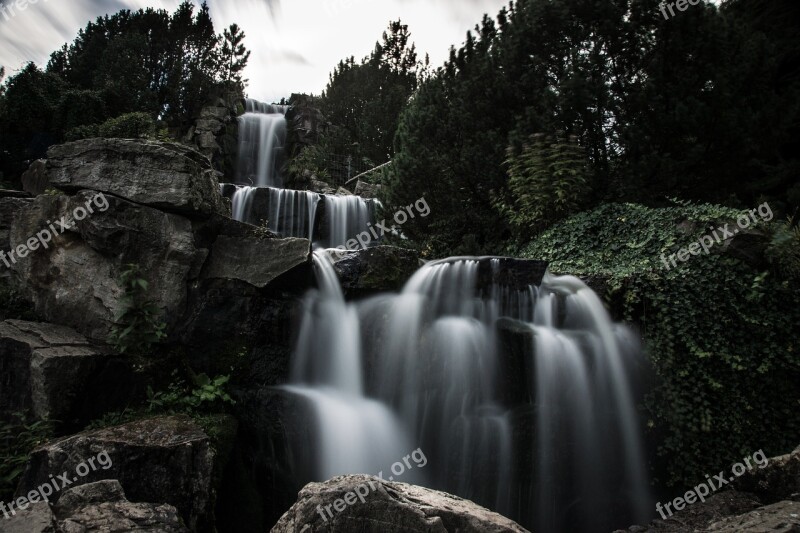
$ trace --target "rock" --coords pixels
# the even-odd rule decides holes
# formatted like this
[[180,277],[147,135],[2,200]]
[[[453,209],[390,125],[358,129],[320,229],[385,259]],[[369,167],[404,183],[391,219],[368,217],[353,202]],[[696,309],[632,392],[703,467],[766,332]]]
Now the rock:
[[320,134],[327,130],[328,126],[323,115],[317,106],[317,101],[313,96],[297,94],[292,94],[289,101],[290,107],[286,114],[287,126],[287,136],[286,149],[290,158],[296,157],[304,148],[318,143],[320,139]]
[[56,420],[66,425],[76,420],[86,421],[105,407],[114,404],[114,395],[99,378],[117,377],[122,383],[111,385],[111,389],[117,388],[117,401],[124,399],[131,383],[126,383],[122,378],[129,378],[122,365],[106,352],[90,344],[87,339],[70,328],[43,323],[8,320],[0,323],[0,412],[5,413],[31,411],[35,417]]
[[[187,218],[123,200],[109,195],[93,213],[77,223],[75,227],[61,233],[60,224],[54,223],[56,235],[45,249],[41,247],[13,265],[16,284],[32,301],[38,314],[48,321],[71,326],[92,339],[106,340],[122,304],[123,288],[120,284],[120,276],[128,263],[138,264],[149,284],[145,297],[165,312],[165,319],[171,328],[185,310],[188,279],[198,274],[209,250],[196,247],[192,222]],[[72,197],[42,195],[19,210],[11,230],[11,241],[24,242],[48,227],[48,221],[58,221],[93,199],[99,199],[95,193],[84,191]]]
[[[273,529],[271,533],[291,533],[303,531],[327,531],[331,533],[358,531],[364,533],[404,533],[409,531],[475,533],[526,532],[526,530],[511,520],[468,501],[442,492],[402,483],[388,482],[375,477],[359,475],[337,477],[324,483],[311,483],[300,492],[298,501],[280,520]],[[356,496],[357,487],[361,489],[361,493],[368,492],[363,501]],[[331,516],[323,511],[326,507],[330,509]]]
[[5,533],[56,533],[56,518],[47,502],[39,501],[28,506],[23,510],[15,508],[13,512],[9,511],[4,511],[5,516],[0,517],[0,529]]
[[317,179],[315,175],[310,180],[309,190],[322,194],[331,195],[335,195],[336,191],[331,185],[324,181]]
[[379,198],[382,187],[380,184],[372,184],[359,180],[358,179],[354,190],[354,194],[365,198]]
[[390,246],[377,246],[377,247],[354,251],[341,251],[333,250],[329,252],[342,287],[348,295],[357,295],[375,292],[395,291],[400,290],[403,286],[419,268],[419,256],[416,251]]
[[166,504],[134,503],[128,501],[118,480],[107,480],[80,486],[66,490],[59,500],[57,508],[58,525],[62,533],[82,533],[94,531],[124,532],[133,531],[156,531],[164,533],[183,533],[188,531],[175,507]]
[[239,280],[259,288],[263,288],[278,277],[301,265],[309,263],[310,242],[306,239],[291,238],[283,239],[250,237],[235,237],[220,235],[213,244],[210,255],[202,274],[202,279],[228,279]]
[[7,189],[0,189],[0,199],[5,198],[31,198],[30,194],[24,191],[15,190]]
[[341,186],[336,190],[336,195],[343,196],[353,196],[353,193],[349,190],[342,186]]
[[49,188],[49,177],[47,171],[47,165],[45,159],[40,159],[33,162],[28,169],[22,174],[21,179],[23,190],[34,196],[44,193]]
[[47,170],[50,182],[55,187],[68,192],[87,189],[117,196],[130,201],[173,212],[195,217],[206,217],[212,214],[228,214],[221,196],[215,171],[206,157],[184,145],[145,140],[117,139],[100,139],[94,138],[53,146],[48,151]]
[[[211,485],[215,456],[208,437],[193,420],[185,416],[167,416],[137,421],[116,427],[84,432],[49,443],[34,450],[19,485],[17,496],[23,495],[49,481],[51,475],[80,473],[79,465],[83,464],[88,472],[84,477],[76,476],[70,485],[72,489],[103,480],[117,480],[130,499],[142,502],[163,502],[175,507],[191,530],[208,531],[213,519],[214,492]],[[107,484],[104,488],[83,488],[78,495],[71,496],[66,492],[55,492],[50,498],[53,503],[61,506],[61,498],[66,496],[65,509],[74,511],[76,498],[86,498],[99,492],[108,493],[109,488]],[[124,509],[117,506],[105,507],[101,503],[97,513],[82,515],[81,520],[92,521],[107,512],[114,516],[125,516]],[[96,469],[85,467],[97,456]],[[107,459],[100,460],[102,453],[107,453]],[[163,508],[156,515],[166,512]]]
[[220,172],[230,180],[234,180],[236,167],[236,159],[238,147],[238,123],[237,118],[244,110],[241,93],[235,90],[226,92],[209,100],[209,105],[201,109],[199,117],[184,141],[194,144],[200,153],[206,156],[211,162],[213,167]]
[[765,468],[754,468],[735,480],[733,485],[736,490],[756,494],[763,503],[768,504],[774,503],[800,495],[800,446],[791,453],[769,459]]
[[648,527],[634,526],[626,531],[642,531],[650,533],[682,533],[688,531],[709,532],[741,532],[760,533],[769,531],[788,532],[800,531],[800,493],[797,489],[799,485],[800,447],[789,454],[769,459],[765,469],[756,468],[747,472],[733,481],[730,489],[712,495],[703,502],[697,502],[663,520],[654,520]]
[[[20,210],[31,203],[32,199],[10,198],[0,198],[0,251],[8,252],[20,243],[11,240],[11,227]],[[10,265],[5,264],[8,259],[5,261],[0,260],[0,277],[8,277],[10,274]]]
[[800,503],[795,501],[784,501],[759,508],[743,515],[727,518],[710,524],[705,531],[721,533],[735,533],[746,532],[759,533],[763,532],[786,533],[793,533],[800,532]]

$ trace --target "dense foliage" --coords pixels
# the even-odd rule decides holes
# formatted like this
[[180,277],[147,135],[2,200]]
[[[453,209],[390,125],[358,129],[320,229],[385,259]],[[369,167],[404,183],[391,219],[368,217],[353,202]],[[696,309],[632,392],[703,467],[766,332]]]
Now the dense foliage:
[[[735,220],[738,211],[713,205],[693,205],[655,209],[633,204],[608,204],[570,218],[544,232],[521,251],[523,256],[551,261],[551,271],[592,277],[605,287],[605,297],[618,314],[640,326],[658,380],[647,402],[649,429],[658,444],[659,465],[654,469],[664,477],[657,481],[675,486],[695,484],[707,474],[727,467],[743,456],[761,448],[772,456],[792,450],[800,440],[800,421],[797,417],[797,384],[800,380],[800,347],[791,333],[800,321],[800,290],[796,279],[786,278],[776,266],[793,264],[800,239],[766,257],[767,261],[747,264],[721,244],[708,255],[696,256],[672,269],[665,268],[661,259],[690,244],[723,221]],[[785,238],[788,225],[776,220],[764,228],[770,249]]]
[[0,421],[0,501],[7,501],[12,498],[17,487],[17,483],[23,472],[28,461],[30,454],[35,448],[48,440],[53,435],[53,422],[46,420],[32,419],[27,413],[13,413],[4,421]]
[[[797,125],[800,114],[800,48],[794,28],[800,25],[800,7],[787,0],[772,2],[730,1],[719,7],[702,3],[665,21],[657,0],[517,0],[492,19],[486,16],[459,50],[452,49],[448,62],[420,87],[402,117],[396,139],[396,154],[386,200],[389,205],[405,205],[424,195],[437,216],[403,231],[433,255],[496,252],[508,237],[509,218],[494,211],[491,198],[508,194],[508,167],[504,165],[508,145],[519,148],[533,133],[559,137],[577,136],[589,162],[587,176],[593,206],[605,201],[633,201],[662,206],[669,196],[748,207],[763,195],[779,210],[791,211],[800,204]],[[516,235],[523,242],[534,235]]]
[[241,75],[250,55],[243,45],[244,33],[234,24],[217,36],[205,2],[197,10],[191,2],[183,1],[174,13],[150,8],[133,12],[126,10],[99,18],[80,31],[74,42],[53,53],[45,71],[30,63],[8,79],[0,94],[0,170],[8,177],[18,177],[32,159],[43,157],[48,147],[55,143],[91,135],[104,125],[112,130],[104,136],[120,134],[107,121],[126,115],[127,121],[121,132],[127,132],[132,112],[147,115],[150,121],[162,120],[176,135],[185,131],[213,95],[222,90],[243,90],[245,81]]

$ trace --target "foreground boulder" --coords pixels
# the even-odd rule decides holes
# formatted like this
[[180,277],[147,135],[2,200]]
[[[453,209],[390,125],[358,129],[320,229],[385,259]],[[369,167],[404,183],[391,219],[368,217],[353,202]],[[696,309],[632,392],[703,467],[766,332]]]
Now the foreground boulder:
[[[193,530],[207,531],[213,519],[214,492],[212,488],[212,473],[216,456],[208,437],[192,419],[184,416],[171,416],[142,420],[111,428],[85,432],[55,441],[34,450],[15,496],[20,497],[49,482],[52,476],[66,475],[71,489],[101,480],[118,480],[128,498],[138,502],[163,502],[175,507],[187,526]],[[67,494],[66,490],[58,490],[50,497],[50,501],[59,505]]]
[[291,533],[309,531],[323,531],[333,533],[349,533],[355,531],[366,533],[402,533],[413,531],[436,533],[484,533],[523,532],[527,531],[513,521],[466,500],[441,492],[402,483],[388,482],[375,477],[359,475],[338,477],[324,483],[311,483],[300,492],[298,501],[280,520],[273,529],[271,533]]
[[229,214],[220,194],[218,179],[208,158],[184,145],[143,140],[121,139],[101,139],[97,138],[78,141],[54,146],[48,151],[47,170],[51,185],[64,191],[71,192],[87,189],[114,195],[133,202],[187,215],[204,216],[215,214]]
[[[70,328],[44,323],[8,320],[0,323],[0,411],[5,413],[30,411],[36,418],[48,418],[68,425],[74,421],[84,421],[98,414],[97,410],[118,403],[126,396],[131,380],[125,370],[126,366],[102,349],[92,345],[87,339]],[[111,386],[106,385],[109,378],[119,382]]]
[[166,504],[134,503],[128,501],[122,487],[117,480],[107,480],[80,486],[66,490],[60,499],[59,504],[53,508],[43,501],[34,504],[22,511],[17,511],[9,517],[2,530],[7,533],[51,533],[55,531],[66,533],[81,533],[93,531],[120,532],[143,531],[156,531],[166,533],[183,533],[188,531],[174,507]]

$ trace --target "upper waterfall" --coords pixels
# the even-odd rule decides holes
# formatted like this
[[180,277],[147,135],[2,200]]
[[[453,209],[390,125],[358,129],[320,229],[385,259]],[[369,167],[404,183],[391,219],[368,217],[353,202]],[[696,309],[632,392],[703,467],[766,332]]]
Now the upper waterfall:
[[284,150],[287,132],[287,124],[285,116],[289,106],[268,104],[251,99],[246,99],[245,113],[239,118],[239,142],[237,172],[237,182],[258,186],[283,187],[283,178],[281,173],[285,158]]

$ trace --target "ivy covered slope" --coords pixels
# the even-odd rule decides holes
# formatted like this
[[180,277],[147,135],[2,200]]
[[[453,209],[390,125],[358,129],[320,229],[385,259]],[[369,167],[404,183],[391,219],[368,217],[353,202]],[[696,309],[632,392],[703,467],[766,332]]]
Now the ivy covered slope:
[[776,220],[769,224],[759,221],[759,233],[751,243],[748,261],[738,259],[730,242],[716,245],[708,255],[693,256],[676,268],[666,269],[661,259],[689,246],[721,224],[735,221],[739,211],[707,204],[654,209],[634,204],[605,204],[592,211],[580,213],[548,229],[519,251],[521,256],[551,261],[551,272],[595,279],[616,315],[639,325],[658,380],[647,399],[648,428],[658,444],[660,485],[690,486],[737,461],[741,456],[763,448],[770,456],[791,451],[800,440],[799,396],[800,364],[797,330],[800,319],[800,285],[798,275],[800,241],[797,231]]

